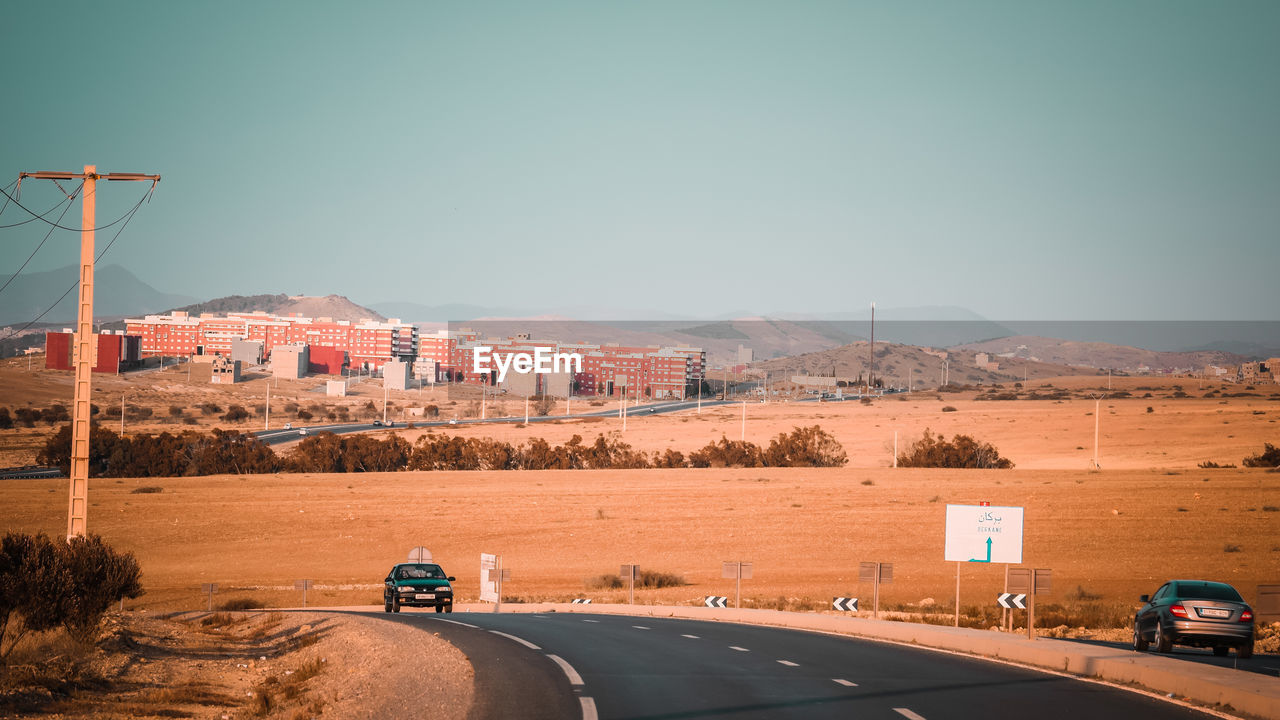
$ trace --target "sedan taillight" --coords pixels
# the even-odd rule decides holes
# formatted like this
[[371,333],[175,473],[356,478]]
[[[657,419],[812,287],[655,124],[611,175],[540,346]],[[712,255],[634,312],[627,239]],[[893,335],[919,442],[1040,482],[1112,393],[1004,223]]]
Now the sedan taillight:
[[1170,614],[1180,618],[1187,618],[1188,614],[1186,608],[1180,604],[1174,604],[1169,607]]
[[1253,619],[1253,615],[1250,609],[1246,609],[1241,612],[1240,622],[1251,622]]

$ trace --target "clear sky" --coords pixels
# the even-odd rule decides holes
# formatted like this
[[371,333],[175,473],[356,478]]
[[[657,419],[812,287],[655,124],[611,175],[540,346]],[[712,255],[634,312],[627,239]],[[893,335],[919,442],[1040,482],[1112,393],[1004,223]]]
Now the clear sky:
[[[28,169],[160,172],[165,180],[106,257],[163,291],[208,297],[237,293],[343,294],[364,305],[393,300],[546,309],[591,306],[703,316],[729,312],[849,312],[867,307],[962,306],[995,319],[1278,319],[1280,301],[1280,1],[769,2],[47,2],[7,2],[0,29],[5,69],[0,89],[0,187]],[[36,223],[0,232],[0,272],[14,271],[44,233]],[[99,218],[105,222],[129,208],[144,187],[114,183],[99,190]],[[76,262],[75,237],[65,233],[39,253],[29,269],[46,270]],[[48,208],[56,188],[24,185],[23,204]],[[0,224],[22,219],[11,207]]]

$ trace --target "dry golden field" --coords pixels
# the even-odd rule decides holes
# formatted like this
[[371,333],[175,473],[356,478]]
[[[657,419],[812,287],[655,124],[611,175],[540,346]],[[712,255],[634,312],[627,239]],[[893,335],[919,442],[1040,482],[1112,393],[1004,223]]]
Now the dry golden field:
[[[245,476],[92,480],[89,528],[142,560],[148,593],[135,604],[155,608],[197,608],[200,583],[219,582],[224,597],[247,596],[266,604],[297,604],[292,581],[307,577],[329,587],[311,592],[312,603],[376,603],[384,571],[413,545],[425,544],[457,579],[461,601],[477,597],[479,552],[501,553],[515,575],[504,594],[523,598],[620,600],[622,593],[587,589],[587,581],[627,563],[684,576],[687,586],[638,592],[641,602],[686,603],[710,594],[733,595],[731,583],[720,579],[721,560],[754,561],[756,577],[744,583],[743,596],[758,605],[820,606],[836,595],[870,595],[856,580],[859,560],[895,562],[895,582],[881,591],[885,606],[918,605],[929,597],[946,611],[954,601],[955,565],[942,561],[944,505],[985,502],[1026,507],[1025,564],[1053,568],[1056,602],[1082,594],[1122,608],[1169,576],[1194,576],[1230,581],[1250,597],[1259,582],[1280,582],[1280,474],[1244,469],[1200,470],[1202,460],[1233,464],[1279,440],[1280,388],[1201,385],[1194,379],[1114,378],[1111,386],[1133,396],[1100,401],[1100,472],[1091,471],[1095,403],[1087,395],[1105,388],[1106,378],[1084,377],[1029,382],[1028,390],[1068,389],[1071,397],[1060,400],[977,400],[975,392],[893,396],[872,402],[747,404],[746,438],[760,444],[797,425],[819,424],[841,442],[851,458],[847,468],[501,472]],[[251,402],[265,393],[265,378],[228,388],[188,385],[172,370],[125,378],[95,377],[96,401],[148,404],[162,417],[170,404]],[[926,428],[949,435],[962,431],[994,444],[1018,466],[1006,471],[890,469],[895,430],[903,446]],[[631,415],[623,439],[638,448],[692,450],[720,437],[739,438],[742,405],[669,415]],[[63,533],[67,500],[65,480],[0,481],[0,529]],[[535,436],[562,443],[572,435],[621,434],[621,422],[611,418],[431,430],[520,442]],[[0,371],[0,405],[46,405],[71,391],[69,373],[24,373],[10,360]],[[990,606],[1002,586],[1003,566],[962,566],[961,604]],[[51,427],[0,431],[8,466],[30,462]],[[272,405],[345,402],[313,391],[319,381],[307,379],[274,387]],[[391,394],[399,406],[451,402],[440,389]],[[369,382],[346,400],[356,411],[382,391]],[[129,428],[131,432],[185,429],[166,420]],[[134,494],[143,485],[163,488],[158,493]],[[261,419],[232,427],[256,430]],[[410,440],[428,431],[405,429]]]
[[[534,599],[621,599],[621,593],[589,592],[583,583],[624,563],[683,575],[689,586],[638,593],[642,602],[686,603],[710,594],[732,595],[732,583],[720,579],[720,561],[740,559],[755,562],[755,578],[744,583],[744,595],[769,602],[785,596],[824,602],[837,595],[870,595],[856,580],[859,560],[895,562],[895,582],[881,593],[885,604],[914,604],[931,597],[947,609],[954,599],[955,564],[942,561],[946,503],[1025,506],[1025,563],[1053,569],[1058,600],[1081,588],[1107,602],[1126,603],[1170,576],[1208,577],[1232,582],[1250,596],[1256,583],[1280,581],[1280,474],[1257,470],[1133,471],[971,471],[904,469],[709,469],[668,471],[540,471],[202,477],[91,482],[89,527],[118,547],[138,554],[149,592],[136,604],[156,608],[197,608],[199,584],[276,587],[307,577],[327,585],[375,583],[414,545],[425,544],[458,580],[460,599],[477,597],[479,553],[500,553],[515,575],[504,594]],[[63,532],[67,491],[64,481],[26,480],[3,483],[5,530]],[[962,566],[962,603],[990,604],[1001,587],[1003,566]],[[312,603],[376,603],[378,589],[313,591]],[[234,592],[268,603],[298,603],[296,592]],[[160,493],[134,494],[143,485],[163,487]]]

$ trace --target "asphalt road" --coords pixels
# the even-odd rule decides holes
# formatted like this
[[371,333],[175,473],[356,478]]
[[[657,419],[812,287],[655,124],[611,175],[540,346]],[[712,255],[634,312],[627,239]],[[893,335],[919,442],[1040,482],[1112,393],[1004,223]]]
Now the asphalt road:
[[[367,423],[357,423],[310,425],[303,426],[295,423],[291,429],[272,429],[252,434],[266,445],[272,445],[300,440],[305,437],[299,433],[304,427],[308,436],[324,432],[342,434],[382,430],[384,426]],[[694,400],[642,405],[628,408],[628,417],[633,418],[684,411],[696,408],[699,402]],[[508,416],[510,417],[458,419],[453,423],[448,420],[432,421],[414,421],[415,428],[443,427],[482,424],[513,423],[524,423],[524,416]],[[529,423],[581,418],[617,416],[619,409],[615,406],[608,409],[583,413],[576,413],[570,416],[562,415],[530,416]],[[705,398],[701,403],[703,408],[739,404],[740,401],[724,401]],[[406,427],[406,423],[397,421],[393,427],[402,429]]]
[[[472,717],[586,717],[667,720],[703,718],[865,718],[908,719],[969,718],[980,720],[1012,717],[1118,719],[1205,718],[1205,714],[1151,697],[1103,685],[1007,665],[909,647],[793,630],[711,622],[585,614],[406,613],[375,615],[437,633],[467,654],[477,673],[477,695],[485,698]],[[554,687],[563,700],[558,703],[525,687],[526,682]],[[507,715],[513,695],[531,694],[514,715]]]
[[[1168,658],[1239,670],[1275,677],[1280,676],[1280,655],[1255,653],[1249,660],[1238,660],[1233,650],[1228,656],[1222,657],[1214,656],[1211,650],[1200,648],[1175,646],[1171,652],[1163,655]],[[1063,639],[1067,641],[1125,650],[1131,650],[1131,644],[1079,639]],[[1153,649],[1147,653],[1156,653]]]

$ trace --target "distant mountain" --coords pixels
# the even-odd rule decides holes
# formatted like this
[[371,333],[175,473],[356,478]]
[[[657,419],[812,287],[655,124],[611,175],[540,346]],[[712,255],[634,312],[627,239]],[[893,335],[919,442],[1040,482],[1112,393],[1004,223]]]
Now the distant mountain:
[[993,361],[1008,362],[997,355],[1009,355],[1013,357],[1057,364],[1135,372],[1141,367],[1157,370],[1183,370],[1203,367],[1207,365],[1232,366],[1248,360],[1245,356],[1219,350],[1205,350],[1189,352],[1158,351],[1103,342],[1088,342],[1022,335],[953,347],[952,351],[958,356],[962,355],[968,361],[972,361],[974,353],[987,352]]
[[[74,323],[77,314],[79,265],[74,265],[51,271],[18,275],[0,296],[0,325],[26,324],[47,310],[40,323]],[[192,303],[197,299],[184,295],[162,292],[143,282],[123,267],[112,264],[95,268],[94,307],[95,319],[110,319],[158,312],[166,308]],[[58,299],[66,291],[65,297]]]
[[[766,370],[775,376],[808,375],[833,376],[850,380],[866,376],[871,364],[869,341],[860,341],[839,347],[754,363],[751,367]],[[890,386],[936,387],[941,384],[944,371],[944,359],[921,347],[876,341],[874,376]],[[1023,361],[1012,363],[1001,361],[999,369],[995,371],[973,367],[972,356],[962,357],[955,353],[939,353],[948,355],[945,372],[950,383],[956,385],[990,384],[1067,375],[1081,375],[1096,374],[1096,370],[1081,370],[1057,364]]]
[[384,321],[385,317],[372,309],[358,305],[342,295],[312,296],[297,296],[264,294],[248,296],[235,295],[218,298],[205,302],[183,306],[173,309],[193,315],[259,311],[285,316],[292,314],[313,318],[327,317],[336,320],[360,321],[365,319]]
[[398,318],[407,322],[436,323],[446,323],[452,321],[464,321],[488,317],[516,317],[529,315],[529,312],[508,308],[501,308],[464,304],[447,304],[432,306],[411,302],[390,301],[372,304],[368,307],[387,317]]

